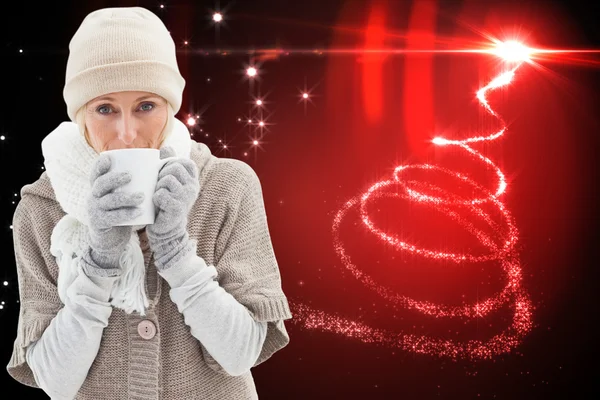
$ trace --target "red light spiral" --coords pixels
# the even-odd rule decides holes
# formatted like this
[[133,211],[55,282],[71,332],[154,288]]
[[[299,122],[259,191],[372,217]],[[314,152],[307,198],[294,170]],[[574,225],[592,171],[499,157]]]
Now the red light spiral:
[[[424,164],[397,166],[391,179],[375,183],[363,194],[358,195],[345,203],[335,216],[332,228],[335,249],[345,268],[364,285],[385,299],[389,304],[393,304],[438,318],[480,318],[505,305],[510,305],[513,313],[511,325],[502,332],[485,341],[479,340],[459,341],[373,328],[365,324],[325,313],[302,304],[293,304],[294,319],[300,321],[305,328],[333,332],[371,343],[383,344],[409,351],[452,358],[485,359],[512,350],[532,328],[532,304],[522,285],[522,273],[515,247],[518,240],[518,232],[510,213],[499,199],[506,189],[504,174],[492,161],[470,146],[471,143],[495,140],[504,134],[506,126],[502,118],[488,105],[485,92],[509,84],[524,59],[510,70],[498,76],[476,93],[481,105],[502,123],[500,131],[486,136],[455,140],[438,137],[431,142],[440,146],[457,146],[475,160],[494,170],[498,179],[497,189],[492,192],[463,174],[439,166]],[[355,206],[359,207],[361,219],[367,229],[381,240],[401,251],[405,251],[430,259],[450,261],[454,263],[477,263],[494,260],[499,263],[506,278],[506,285],[499,293],[482,301],[456,306],[437,304],[427,301],[418,300],[399,294],[373,281],[371,277],[353,263],[339,237],[339,227],[347,212]],[[486,254],[450,253],[416,246],[378,228],[369,217],[366,211],[367,202],[383,197],[399,197],[426,205],[444,213],[463,227],[487,250]],[[408,169],[433,170],[441,172],[468,185],[482,195],[472,198],[463,198],[426,182],[406,181],[402,176]],[[477,227],[470,220],[458,214],[457,209],[468,211],[474,217],[486,223],[492,234]],[[483,209],[482,204],[493,205],[502,217],[501,224],[493,221],[491,215]],[[385,193],[380,190],[390,185],[399,185],[405,191],[398,193]],[[435,192],[436,196],[424,192]]]

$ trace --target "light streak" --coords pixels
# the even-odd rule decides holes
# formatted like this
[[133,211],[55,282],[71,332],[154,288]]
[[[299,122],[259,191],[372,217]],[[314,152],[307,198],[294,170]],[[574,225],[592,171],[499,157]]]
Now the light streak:
[[[367,191],[348,200],[335,215],[332,230],[335,250],[345,268],[362,284],[386,300],[386,305],[398,306],[437,318],[482,318],[506,305],[512,309],[512,322],[506,329],[487,340],[474,340],[462,341],[374,328],[364,323],[330,314],[301,303],[291,302],[294,316],[293,322],[299,321],[304,328],[339,334],[366,342],[386,345],[407,351],[455,359],[462,358],[471,360],[488,359],[498,354],[510,352],[532,328],[532,303],[522,285],[522,270],[515,247],[518,241],[518,231],[510,213],[500,199],[507,186],[504,174],[494,162],[472,147],[474,143],[497,140],[506,132],[507,127],[501,116],[492,109],[486,99],[487,92],[509,84],[520,66],[529,60],[532,50],[513,43],[488,52],[503,57],[507,64],[515,64],[512,68],[496,77],[477,92],[477,98],[484,109],[502,123],[502,129],[490,134],[459,140],[436,137],[431,142],[439,146],[457,146],[473,159],[494,170],[497,178],[497,186],[492,192],[465,175],[439,166],[428,164],[400,165],[396,168],[391,179],[375,183]],[[359,209],[361,220],[367,230],[388,245],[424,258],[460,264],[495,261],[499,264],[506,280],[504,288],[494,295],[473,304],[447,305],[416,299],[400,294],[376,282],[352,261],[339,237],[340,226],[347,213],[355,207]],[[444,213],[463,227],[487,250],[485,254],[476,255],[465,252],[451,252],[422,247],[402,240],[396,235],[386,232],[376,226],[366,211],[368,202],[383,197],[399,197],[431,207]],[[441,172],[473,188],[480,195],[469,198],[460,197],[426,182],[406,181],[403,174],[412,169]],[[461,216],[465,210],[488,225],[491,233],[479,228],[468,218]],[[494,206],[501,216],[501,223],[495,222],[490,214],[482,208],[484,204]],[[381,190],[390,185],[399,185],[403,190],[393,193],[386,193]],[[435,195],[425,193],[434,191]]]

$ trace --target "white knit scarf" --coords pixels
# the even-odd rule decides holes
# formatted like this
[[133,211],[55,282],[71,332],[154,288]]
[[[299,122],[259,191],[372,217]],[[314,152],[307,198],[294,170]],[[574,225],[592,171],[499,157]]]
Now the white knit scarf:
[[[67,288],[82,271],[79,261],[87,244],[87,232],[89,221],[86,209],[87,198],[91,190],[89,179],[91,170],[98,155],[89,145],[75,123],[70,121],[62,123],[41,141],[45,167],[57,200],[66,214],[56,225],[51,236],[51,254],[55,256],[59,267],[58,290],[61,301],[65,304]],[[137,232],[143,225],[133,227],[130,241],[120,259],[120,265],[123,272],[112,289],[110,302],[114,306],[122,309],[129,314],[137,310],[143,316],[149,304],[145,291],[145,263]],[[191,140],[188,128],[178,119],[174,118],[173,129],[164,141],[162,146],[171,146],[175,151],[177,157],[190,158]]]

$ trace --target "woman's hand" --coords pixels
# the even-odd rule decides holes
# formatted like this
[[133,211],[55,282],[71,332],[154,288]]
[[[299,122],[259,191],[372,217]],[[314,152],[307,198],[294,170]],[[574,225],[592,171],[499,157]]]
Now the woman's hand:
[[85,268],[86,273],[107,276],[120,273],[119,259],[131,237],[132,231],[132,226],[115,226],[122,221],[134,219],[143,213],[139,206],[143,201],[144,193],[135,193],[131,194],[120,192],[115,192],[115,190],[131,181],[131,174],[111,171],[112,161],[107,153],[101,153],[96,160],[92,168],[90,176],[91,192],[87,199],[87,210],[89,218],[88,240],[90,245],[89,264],[100,268]]
[[[157,210],[155,223],[146,227],[149,244],[154,253],[156,265],[159,270],[171,266],[170,260],[179,259],[178,253],[190,248],[186,243],[189,239],[187,232],[188,215],[199,194],[200,189],[198,168],[193,160],[185,158],[177,158],[167,162],[159,172],[157,186],[152,200]],[[160,149],[160,159],[177,155],[174,150],[168,146]]]

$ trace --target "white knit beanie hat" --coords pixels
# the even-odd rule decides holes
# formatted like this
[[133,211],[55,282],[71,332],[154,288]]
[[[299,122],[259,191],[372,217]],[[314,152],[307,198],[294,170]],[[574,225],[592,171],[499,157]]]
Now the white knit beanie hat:
[[144,91],[157,94],[168,100],[175,114],[180,110],[185,80],[181,75],[177,65],[175,44],[166,27],[157,15],[142,7],[120,7],[99,9],[87,15],[71,40],[69,46],[69,57],[67,62],[65,86],[63,92],[69,118],[74,122],[78,109],[94,98],[109,93],[124,91]]

